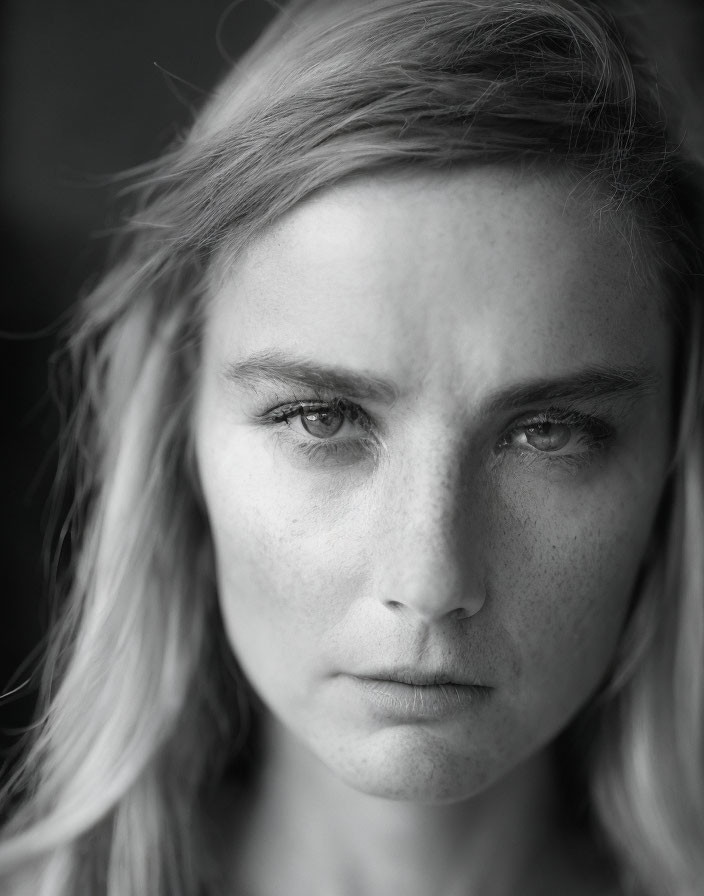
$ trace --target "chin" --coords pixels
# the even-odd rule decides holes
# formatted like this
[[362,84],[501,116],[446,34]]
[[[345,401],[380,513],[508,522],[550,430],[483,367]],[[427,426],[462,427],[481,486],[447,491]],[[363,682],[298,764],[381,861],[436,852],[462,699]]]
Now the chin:
[[385,799],[426,804],[444,804],[466,800],[480,793],[501,776],[505,769],[500,768],[496,758],[478,752],[472,753],[465,744],[462,751],[456,750],[433,732],[409,726],[399,726],[345,745],[335,752],[333,759],[320,757],[334,774],[352,788],[363,793]]

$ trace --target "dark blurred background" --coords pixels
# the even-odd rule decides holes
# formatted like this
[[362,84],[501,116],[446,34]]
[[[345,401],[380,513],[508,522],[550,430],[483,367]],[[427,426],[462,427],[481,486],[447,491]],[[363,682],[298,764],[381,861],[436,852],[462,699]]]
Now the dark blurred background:
[[[227,59],[236,57],[251,44],[274,13],[273,4],[260,0],[103,0],[0,0],[1,178],[0,222],[2,241],[0,344],[1,457],[0,695],[25,681],[33,664],[31,654],[40,643],[49,616],[47,586],[51,547],[47,532],[51,513],[49,494],[57,463],[58,414],[48,391],[48,361],[57,344],[57,322],[104,265],[107,246],[105,231],[120,220],[114,205],[118,187],[106,185],[110,176],[150,159],[191,122],[193,112],[229,66]],[[36,692],[30,687],[0,703],[0,768],[18,729],[30,721]]]
[[[114,208],[116,189],[105,184],[107,177],[152,158],[191,121],[193,105],[198,105],[228,67],[227,57],[236,58],[255,38],[273,14],[273,3],[260,0],[71,0],[0,0],[1,52],[1,147],[2,305],[0,353],[2,392],[2,543],[0,615],[0,694],[28,679],[32,652],[40,644],[48,616],[47,596],[49,492],[55,470],[58,415],[48,394],[48,360],[56,345],[56,323],[100,269],[107,253],[104,231],[120,219]],[[688,98],[692,137],[702,146],[704,111],[699,97],[704,94],[704,0],[645,0],[640,6],[653,49],[663,71]],[[0,704],[0,766],[15,738],[15,731],[29,722],[35,693],[27,687]]]

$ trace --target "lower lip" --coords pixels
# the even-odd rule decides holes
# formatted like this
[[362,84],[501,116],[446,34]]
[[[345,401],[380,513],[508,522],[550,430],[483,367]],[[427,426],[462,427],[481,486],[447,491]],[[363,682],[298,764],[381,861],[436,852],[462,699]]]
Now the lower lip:
[[470,685],[448,684],[420,686],[396,681],[350,676],[346,676],[357,694],[373,709],[387,717],[422,720],[444,719],[453,717],[486,702],[491,692],[491,688],[479,685]]

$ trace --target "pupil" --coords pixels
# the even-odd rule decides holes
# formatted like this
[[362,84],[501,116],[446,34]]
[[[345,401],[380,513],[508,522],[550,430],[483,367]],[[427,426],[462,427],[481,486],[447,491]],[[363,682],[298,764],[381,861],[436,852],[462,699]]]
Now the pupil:
[[301,417],[303,427],[311,435],[318,438],[328,438],[336,434],[342,426],[344,419],[343,414],[339,411],[320,410],[304,413]]

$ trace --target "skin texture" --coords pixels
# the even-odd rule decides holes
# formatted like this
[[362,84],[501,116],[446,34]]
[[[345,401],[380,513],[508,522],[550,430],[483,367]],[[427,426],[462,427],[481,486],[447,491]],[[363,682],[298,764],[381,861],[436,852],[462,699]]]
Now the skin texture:
[[[214,542],[222,612],[231,645],[251,683],[275,718],[271,756],[303,754],[338,782],[369,795],[426,805],[462,802],[514,779],[518,770],[530,766],[600,685],[615,649],[665,481],[669,447],[670,339],[657,294],[634,276],[630,251],[609,223],[597,227],[592,210],[558,182],[483,167],[450,176],[407,174],[350,181],[300,204],[236,260],[225,256],[213,277],[194,427],[198,468]],[[273,352],[390,381],[397,394],[368,400],[242,373],[243,361]],[[637,368],[639,384],[622,394],[576,400],[547,398],[516,407],[490,401],[502,390],[528,381],[560,379],[591,366]],[[391,667],[446,673],[484,688],[473,700],[457,701],[448,687],[446,713],[421,696],[374,699],[355,677]],[[338,397],[357,402],[373,422],[346,419],[334,437],[320,439],[308,433],[295,413],[287,422],[265,422],[273,409],[300,401],[330,401]],[[546,432],[565,445],[546,451]],[[542,412],[537,435],[526,430]]]

